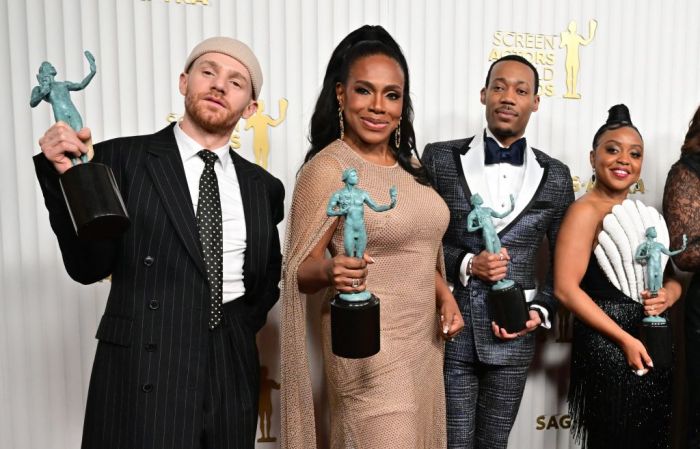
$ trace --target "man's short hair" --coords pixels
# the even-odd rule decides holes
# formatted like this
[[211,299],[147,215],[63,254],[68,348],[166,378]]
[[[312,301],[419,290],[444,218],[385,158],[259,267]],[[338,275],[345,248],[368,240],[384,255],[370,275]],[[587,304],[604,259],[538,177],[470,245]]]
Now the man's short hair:
[[494,66],[500,62],[507,61],[513,61],[521,63],[529,67],[532,71],[534,75],[534,94],[537,95],[539,90],[539,76],[537,70],[532,63],[525,58],[521,56],[517,55],[506,55],[493,62],[489,68],[486,78],[485,85],[486,89],[488,87],[490,80],[491,73]]

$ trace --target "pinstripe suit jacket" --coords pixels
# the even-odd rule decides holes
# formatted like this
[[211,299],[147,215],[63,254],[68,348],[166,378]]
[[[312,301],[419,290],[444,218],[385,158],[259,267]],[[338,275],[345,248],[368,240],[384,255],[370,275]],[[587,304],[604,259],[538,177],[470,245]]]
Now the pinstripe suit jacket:
[[[446,202],[451,212],[450,223],[443,240],[447,277],[455,286],[454,292],[465,321],[465,329],[456,340],[446,345],[446,357],[497,365],[529,364],[534,352],[534,332],[512,341],[501,341],[492,334],[486,299],[490,284],[472,276],[465,288],[459,280],[459,270],[463,259],[467,253],[479,254],[484,248],[481,232],[467,232],[467,218],[471,208],[470,173],[464,173],[461,157],[469,151],[473,138],[427,144],[422,156],[422,161],[431,175],[435,187]],[[569,169],[564,164],[540,151],[533,149],[536,161],[543,169],[543,173],[536,186],[530,186],[534,193],[518,216],[498,234],[503,246],[508,250],[511,260],[508,267],[507,278],[517,281],[525,289],[534,289],[537,269],[537,254],[544,237],[548,238],[551,255],[558,230],[564,214],[574,197]],[[553,320],[556,303],[553,292],[550,256],[547,278],[535,296],[532,302],[547,307]]]
[[[96,449],[185,448],[197,447],[201,432],[204,383],[208,357],[209,333],[207,323],[209,312],[209,289],[202,258],[195,217],[181,159],[171,125],[156,134],[115,139],[95,145],[95,161],[104,163],[112,168],[131,219],[131,226],[121,238],[113,241],[84,242],[77,239],[61,195],[57,174],[42,153],[35,157],[35,167],[49,213],[51,225],[57,236],[65,266],[70,276],[78,282],[88,284],[112,275],[112,284],[106,308],[97,332],[98,345],[89,388],[82,448]],[[231,151],[241,190],[247,233],[244,271],[246,323],[252,336],[264,324],[267,312],[278,298],[281,261],[277,224],[282,220],[284,189],[282,183],[262,169]]]

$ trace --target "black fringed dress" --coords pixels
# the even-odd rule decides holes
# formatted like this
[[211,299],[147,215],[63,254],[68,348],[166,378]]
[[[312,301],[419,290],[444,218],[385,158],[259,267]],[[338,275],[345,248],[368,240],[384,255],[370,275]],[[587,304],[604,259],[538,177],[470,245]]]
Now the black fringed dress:
[[[571,379],[568,398],[574,438],[583,449],[670,448],[670,421],[672,409],[672,369],[653,368],[644,376],[637,376],[628,365],[623,351],[618,345],[577,319],[574,322],[571,370]],[[597,263],[596,257],[592,253],[581,287],[603,311],[628,333],[639,339],[638,325],[644,317],[642,305],[634,301],[611,284]]]

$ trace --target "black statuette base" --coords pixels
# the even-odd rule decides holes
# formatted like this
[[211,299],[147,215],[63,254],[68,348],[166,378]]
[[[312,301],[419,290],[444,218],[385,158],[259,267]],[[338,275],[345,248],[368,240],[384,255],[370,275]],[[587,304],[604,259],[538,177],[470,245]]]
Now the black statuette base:
[[488,305],[491,318],[500,327],[505,329],[509,333],[515,333],[525,329],[525,324],[529,319],[528,307],[522,289],[518,283],[514,283],[511,287],[499,290],[489,290],[488,295]]
[[380,349],[380,312],[379,299],[373,295],[368,300],[361,302],[351,302],[341,299],[337,294],[331,301],[331,325],[332,351],[336,356],[354,359],[369,357],[378,353]]
[[667,368],[671,366],[673,362],[672,357],[672,335],[671,328],[667,322],[661,323],[652,323],[642,322],[640,325],[640,338],[653,362],[654,368]]
[[87,240],[95,240],[110,239],[118,237],[128,228],[130,221],[113,174],[110,168],[104,164],[90,162],[73,166],[60,176],[60,185],[73,222],[74,227],[79,238]]

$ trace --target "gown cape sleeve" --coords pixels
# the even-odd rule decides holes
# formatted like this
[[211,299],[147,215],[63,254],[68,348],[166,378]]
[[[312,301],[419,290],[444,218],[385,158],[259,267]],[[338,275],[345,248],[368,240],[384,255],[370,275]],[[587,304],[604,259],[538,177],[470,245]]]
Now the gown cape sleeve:
[[328,217],[326,213],[327,204],[332,194],[343,186],[341,178],[343,166],[339,160],[328,154],[328,148],[319,153],[300,170],[294,191],[291,208],[289,213],[285,241],[281,288],[282,309],[281,328],[281,447],[285,449],[316,449],[316,436],[312,389],[306,342],[306,297],[299,291],[297,277],[299,267],[326,232],[338,217]]

